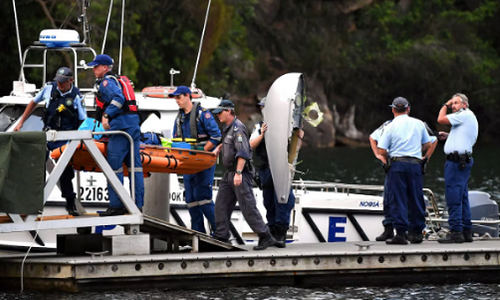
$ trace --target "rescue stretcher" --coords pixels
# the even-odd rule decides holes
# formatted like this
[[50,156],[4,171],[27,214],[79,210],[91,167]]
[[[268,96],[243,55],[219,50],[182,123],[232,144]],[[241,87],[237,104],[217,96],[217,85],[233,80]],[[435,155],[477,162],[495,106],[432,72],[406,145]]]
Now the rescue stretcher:
[[[190,174],[194,174],[207,169],[215,165],[217,158],[212,152],[180,148],[175,148],[141,144],[140,148],[140,152],[143,172],[146,177],[150,173],[167,173]],[[75,170],[102,172],[98,166],[85,145],[81,142],[70,161]],[[107,141],[94,140],[95,144],[105,157],[107,153]],[[65,145],[52,151],[51,156],[54,159],[58,159],[65,150],[67,145]],[[124,163],[123,167],[124,175],[128,175],[128,169]]]

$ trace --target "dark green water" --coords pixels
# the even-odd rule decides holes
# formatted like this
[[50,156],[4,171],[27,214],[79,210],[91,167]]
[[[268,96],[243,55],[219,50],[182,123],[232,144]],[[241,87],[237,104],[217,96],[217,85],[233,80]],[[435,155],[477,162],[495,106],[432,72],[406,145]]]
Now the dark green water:
[[[308,173],[299,177],[309,180],[319,180],[348,183],[368,184],[383,185],[384,175],[379,162],[374,156],[370,148],[336,148],[330,149],[302,149],[299,157],[303,162],[297,168]],[[473,150],[474,165],[469,183],[469,190],[480,190],[488,193],[496,200],[500,200],[500,147],[496,145],[485,144],[475,146]],[[424,176],[424,186],[432,189],[439,200],[444,201],[444,169],[445,159],[443,149],[444,144],[440,143],[434,153],[428,165],[426,174]]]
[[[383,185],[384,175],[380,163],[374,156],[370,148],[366,147],[360,148],[337,147],[321,149],[305,148],[300,151],[299,160],[303,162],[296,166],[298,170],[307,173],[303,175],[296,174],[295,179],[312,180],[335,182],[364,184]],[[469,190],[479,190],[489,193],[494,200],[500,201],[500,146],[489,144],[483,144],[474,146],[473,152],[474,164],[469,184]],[[428,165],[426,174],[424,176],[424,186],[429,188],[433,191],[440,202],[444,205],[444,170],[445,158],[443,150],[444,143],[439,143]],[[217,165],[216,176],[223,176],[223,165]]]

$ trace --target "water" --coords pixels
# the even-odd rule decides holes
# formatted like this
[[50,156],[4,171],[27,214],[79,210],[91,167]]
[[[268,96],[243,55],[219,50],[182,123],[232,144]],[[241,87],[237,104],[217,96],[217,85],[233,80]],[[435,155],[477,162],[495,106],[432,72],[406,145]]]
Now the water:
[[[302,149],[299,158],[304,161],[297,168],[308,173],[300,176],[305,180],[319,180],[337,182],[366,184],[383,185],[384,175],[380,163],[374,156],[370,148],[349,148],[321,149]],[[474,146],[474,164],[469,184],[469,190],[479,190],[489,193],[496,201],[500,200],[500,155],[500,147],[496,145],[486,144]],[[424,177],[424,187],[430,188],[443,205],[445,192],[444,181],[444,169],[445,159],[442,144],[439,144],[432,157],[427,167],[427,171]]]
[[13,299],[24,300],[30,299],[39,300],[75,300],[79,299],[94,300],[108,299],[117,300],[141,300],[145,299],[172,300],[255,300],[259,299],[276,300],[327,300],[332,299],[359,300],[363,299],[384,300],[398,300],[402,299],[415,300],[427,300],[434,299],[453,300],[457,299],[464,300],[481,300],[500,299],[500,284],[489,284],[467,283],[469,284],[445,285],[436,286],[430,285],[409,285],[395,288],[379,287],[350,287],[328,288],[314,288],[314,289],[291,287],[241,287],[195,291],[187,291],[160,289],[115,291],[111,292],[89,292],[74,294],[31,292],[20,293],[0,293],[0,300],[9,300]]
[[[29,291],[22,294],[16,292],[0,293],[0,299],[74,300],[79,299],[93,300],[108,299],[118,300],[133,299],[174,299],[178,300],[203,299],[211,300],[234,299],[248,300],[267,299],[271,300],[292,299],[347,299],[351,300],[358,299],[426,299],[473,299],[477,300],[500,299],[500,284],[466,283],[464,284],[436,285],[411,285],[400,287],[355,287],[321,288],[280,287],[276,286],[219,288],[197,291],[158,289],[97,292],[87,292],[74,294],[64,293],[46,293]],[[374,157],[369,148],[306,149],[301,150],[300,159],[304,161],[298,166],[299,170],[307,172],[301,178],[305,180],[318,180],[339,182],[383,185],[384,175],[379,163]],[[479,190],[487,192],[496,200],[500,199],[500,157],[496,154],[500,152],[500,147],[493,145],[477,145],[474,149],[474,157],[475,161],[469,186],[471,190]],[[442,145],[439,145],[427,168],[427,173],[424,178],[424,186],[431,188],[440,200],[444,202],[444,177],[443,172],[445,159],[443,154]],[[223,169],[218,166],[215,176],[222,176]]]

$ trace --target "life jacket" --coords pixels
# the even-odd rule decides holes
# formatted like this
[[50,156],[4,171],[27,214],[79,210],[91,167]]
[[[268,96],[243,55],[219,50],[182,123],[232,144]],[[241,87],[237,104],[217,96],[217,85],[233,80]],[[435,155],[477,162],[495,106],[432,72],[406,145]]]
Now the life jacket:
[[57,82],[53,82],[51,94],[48,105],[46,108],[43,120],[44,122],[45,128],[56,130],[77,130],[79,126],[78,111],[74,106],[75,98],[80,95],[79,89],[73,86],[71,93],[62,96],[57,88]]
[[[200,121],[199,115],[199,111],[204,109],[200,107],[200,102],[193,102],[193,107],[189,116],[190,118],[189,122],[190,128],[190,137],[185,137],[182,128],[182,113],[181,109],[176,117],[177,133],[176,137],[182,139],[184,142],[186,138],[195,139],[197,144],[203,144],[207,142],[210,138],[208,134],[201,136],[198,134],[197,125]],[[202,122],[202,126],[204,126]]]
[[138,108],[132,83],[127,76],[119,75],[109,72],[100,80],[96,84],[98,92],[97,92],[95,100],[97,106],[96,111],[96,120],[101,121],[104,113],[110,102],[106,102],[102,99],[102,95],[99,90],[99,87],[102,80],[107,79],[115,80],[118,86],[121,90],[124,96],[125,100],[124,104],[121,109],[123,114],[138,114]]

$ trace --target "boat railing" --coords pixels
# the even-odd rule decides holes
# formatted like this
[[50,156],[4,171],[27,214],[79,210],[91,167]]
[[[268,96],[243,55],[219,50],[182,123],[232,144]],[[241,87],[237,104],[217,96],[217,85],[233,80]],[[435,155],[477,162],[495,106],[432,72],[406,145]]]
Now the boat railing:
[[[86,66],[78,64],[78,53],[83,53],[87,52],[92,53],[95,58],[96,53],[93,48],[85,46],[85,44],[72,44],[68,47],[63,47],[51,48],[44,45],[40,43],[35,45],[28,46],[24,52],[22,61],[21,72],[19,80],[25,82],[25,69],[30,68],[41,68],[43,73],[42,82],[42,87],[47,81],[47,55],[49,51],[65,52],[69,52],[73,53],[74,79],[74,85],[79,87],[80,91],[87,92],[94,91],[94,87],[80,87],[78,81],[78,70],[84,70]],[[42,63],[33,63],[27,64],[26,60],[28,53],[32,50],[43,51]]]

